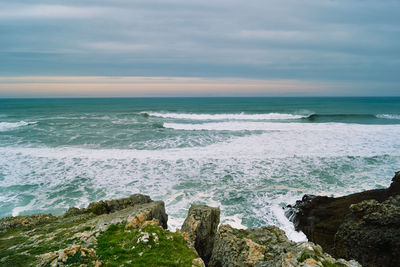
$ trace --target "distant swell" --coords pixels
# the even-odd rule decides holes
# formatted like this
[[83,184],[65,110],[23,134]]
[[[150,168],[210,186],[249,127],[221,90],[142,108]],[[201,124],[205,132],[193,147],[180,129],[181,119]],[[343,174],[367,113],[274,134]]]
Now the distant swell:
[[16,129],[17,128],[29,125],[35,124],[38,122],[30,122],[21,121],[17,122],[0,122],[0,132],[2,132]]
[[235,114],[205,114],[183,113],[171,113],[149,112],[144,112],[140,114],[144,117],[147,117],[151,116],[156,117],[174,119],[199,120],[292,120],[306,118],[310,115],[302,115],[282,113],[276,113],[254,114],[237,113]]

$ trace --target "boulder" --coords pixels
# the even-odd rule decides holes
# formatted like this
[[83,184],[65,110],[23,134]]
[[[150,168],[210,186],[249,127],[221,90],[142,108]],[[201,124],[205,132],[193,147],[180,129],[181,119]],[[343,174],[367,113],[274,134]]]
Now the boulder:
[[294,206],[288,206],[286,214],[294,224],[296,229],[304,232],[309,240],[318,244],[329,253],[336,257],[342,257],[346,259],[355,259],[365,266],[400,266],[399,260],[400,244],[399,209],[398,200],[400,193],[400,172],[396,172],[389,189],[381,189],[371,190],[336,198],[330,197],[305,195],[301,201],[297,201]]
[[279,255],[284,252],[284,248],[290,245],[290,243],[283,231],[274,226],[252,229],[241,230],[233,228],[229,225],[221,225],[215,238],[215,242],[209,266],[254,266],[265,263],[265,257],[274,258],[275,255]]
[[220,219],[220,212],[219,208],[215,208],[206,206],[198,205],[191,205],[189,210],[188,215],[183,224],[181,231],[183,235],[188,242],[190,247],[194,247],[197,252],[202,259],[207,264],[211,256],[214,244],[214,240],[217,230]]

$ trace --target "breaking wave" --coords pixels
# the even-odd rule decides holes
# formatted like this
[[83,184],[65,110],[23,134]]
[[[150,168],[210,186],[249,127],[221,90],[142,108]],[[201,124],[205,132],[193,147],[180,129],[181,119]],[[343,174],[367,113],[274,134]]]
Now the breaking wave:
[[387,119],[400,120],[400,114],[379,114],[375,116],[378,118]]
[[140,114],[145,117],[150,117],[148,116],[156,117],[172,119],[200,120],[294,120],[299,119],[306,118],[310,115],[303,115],[283,113],[276,113],[254,114],[237,113],[229,114],[230,113],[222,114],[202,114],[196,113],[198,114],[192,113],[171,113],[149,112],[144,112]]
[[21,121],[17,122],[0,122],[0,132],[2,132],[16,129],[17,128],[29,125],[35,124],[38,122],[30,122]]

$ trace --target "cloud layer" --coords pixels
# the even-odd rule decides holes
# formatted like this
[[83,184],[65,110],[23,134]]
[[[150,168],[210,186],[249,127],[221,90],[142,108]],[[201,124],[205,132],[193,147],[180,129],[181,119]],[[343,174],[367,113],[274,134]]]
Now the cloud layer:
[[[233,0],[199,1],[168,0],[66,1],[55,0],[23,1],[8,1],[3,2],[0,12],[0,77],[36,75],[49,76],[116,76],[226,77],[270,80],[295,80],[366,84],[366,93],[399,94],[400,46],[400,1],[357,0],[339,1],[303,0],[259,0],[239,1]],[[364,93],[358,88],[353,93]]]

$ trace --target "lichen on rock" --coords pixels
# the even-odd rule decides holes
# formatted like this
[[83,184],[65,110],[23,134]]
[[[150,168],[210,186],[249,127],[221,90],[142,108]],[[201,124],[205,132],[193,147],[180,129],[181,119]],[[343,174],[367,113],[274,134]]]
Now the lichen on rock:
[[310,242],[296,243],[288,240],[284,232],[276,226],[272,226],[242,230],[236,229],[228,225],[221,225],[217,233],[211,259],[208,265],[214,267],[231,267],[254,266],[277,267],[314,266],[336,266],[359,267],[360,265],[354,261],[336,260],[329,255],[323,252],[321,247]]

